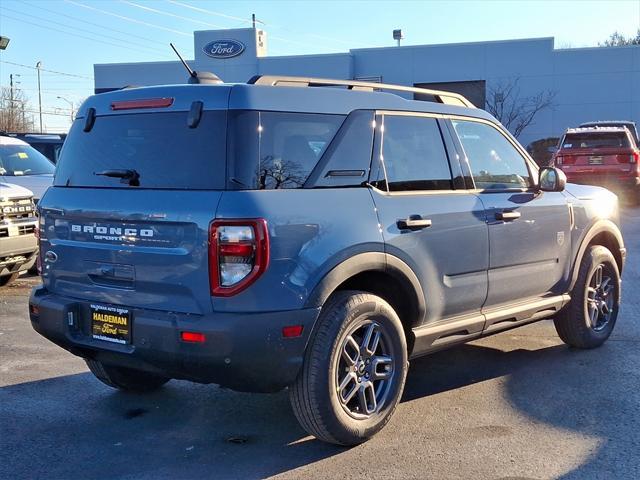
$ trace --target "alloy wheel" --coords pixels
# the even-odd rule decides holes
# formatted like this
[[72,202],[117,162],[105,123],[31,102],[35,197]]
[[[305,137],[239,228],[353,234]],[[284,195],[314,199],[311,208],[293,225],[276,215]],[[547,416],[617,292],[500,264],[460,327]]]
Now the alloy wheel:
[[374,320],[368,319],[353,326],[343,338],[340,345],[335,378],[335,386],[340,404],[349,415],[357,419],[366,419],[379,412],[385,405],[395,373],[394,354],[388,334],[383,326]]
[[605,329],[611,320],[616,308],[616,291],[617,287],[609,269],[605,264],[599,264],[593,272],[587,288],[586,305],[586,310],[590,326],[594,331],[599,332]]

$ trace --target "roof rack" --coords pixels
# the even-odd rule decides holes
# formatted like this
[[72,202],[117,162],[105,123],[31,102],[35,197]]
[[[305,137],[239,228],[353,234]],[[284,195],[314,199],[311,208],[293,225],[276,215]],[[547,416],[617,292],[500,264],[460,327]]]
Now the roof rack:
[[595,132],[623,132],[621,131],[631,132],[627,126],[620,125],[622,126],[596,126],[578,127],[568,128],[566,133],[572,133]]
[[325,86],[344,86],[352,90],[361,90],[366,91],[383,90],[409,92],[432,96],[437,103],[475,108],[475,105],[462,95],[456,93],[422,88],[363,81],[328,79],[308,77],[257,75],[250,79],[247,83],[257,85],[282,86],[308,87]]

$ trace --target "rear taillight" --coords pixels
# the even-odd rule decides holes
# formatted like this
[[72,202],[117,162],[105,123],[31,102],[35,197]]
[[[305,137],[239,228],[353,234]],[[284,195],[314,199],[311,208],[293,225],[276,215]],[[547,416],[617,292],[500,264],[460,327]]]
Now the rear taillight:
[[636,152],[635,152],[631,154],[629,158],[629,163],[633,164],[637,164],[640,163],[640,153]]
[[248,220],[216,220],[210,225],[209,246],[209,264],[210,290],[212,295],[225,297],[237,294],[253,283],[267,268],[269,261],[269,238],[266,220],[262,219],[250,219]]

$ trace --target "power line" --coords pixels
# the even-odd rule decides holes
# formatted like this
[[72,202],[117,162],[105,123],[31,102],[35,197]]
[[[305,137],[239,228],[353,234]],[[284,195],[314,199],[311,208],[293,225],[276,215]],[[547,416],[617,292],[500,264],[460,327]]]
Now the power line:
[[[123,39],[111,36],[105,34],[101,34],[102,37],[111,39],[128,45],[120,45],[110,42],[98,39],[93,39],[93,41],[123,48],[138,50],[142,52],[140,49],[145,49],[145,53],[152,52],[157,54],[160,50],[153,49],[139,44],[139,48],[132,46],[130,41]],[[48,19],[36,16],[32,14],[27,14],[5,7],[2,8],[13,13],[35,19],[40,21],[44,21],[55,25],[59,25],[68,29],[68,25]],[[96,35],[94,32],[77,27],[72,27],[76,30],[94,35]],[[84,37],[72,32],[65,31],[68,35],[79,36],[85,39],[89,37]],[[52,29],[52,27],[39,25],[43,28],[47,28]]]
[[[54,110],[45,111],[43,108],[42,114],[47,115],[62,116],[69,117],[71,110],[62,108],[53,107]],[[20,112],[24,111],[25,113],[38,114],[40,110],[30,109],[32,108],[27,109],[27,108],[23,109],[19,108]],[[0,100],[9,100],[8,98],[0,97]]]
[[10,15],[3,14],[3,18],[7,18],[42,28],[54,31],[68,35],[99,43],[101,43],[122,48],[127,48],[127,46],[99,40],[94,38],[69,32],[52,27],[47,26],[21,19],[9,16]]
[[[189,4],[174,0],[164,0],[169,3],[195,11],[211,15],[218,16],[235,20],[245,23],[251,23],[251,20],[225,14],[207,9],[197,7]],[[316,47],[313,44],[292,40],[278,36],[270,35],[270,38],[282,41],[287,43],[300,45],[301,46],[307,46]],[[327,40],[343,44],[351,45],[349,42],[331,37],[324,36],[308,33],[304,34],[315,37],[320,39]],[[288,28],[262,21],[258,22],[268,27],[280,29],[287,32],[296,34],[298,33]],[[374,46],[366,44],[365,46]]]
[[[83,96],[76,93],[79,89],[78,88],[72,89],[74,88],[48,88],[46,89],[41,89],[42,93],[49,92],[70,92],[72,96],[83,97]],[[37,88],[30,87],[14,86],[14,90],[27,91],[37,91]],[[0,85],[0,88],[10,88],[10,85]]]
[[192,37],[192,35],[188,33],[176,30],[171,29],[157,25],[120,15],[100,9],[71,0],[64,0],[68,3],[106,15],[112,16],[126,21],[143,25],[154,28],[163,30],[183,36]]
[[150,39],[150,38],[138,35],[111,27],[108,27],[73,16],[45,8],[40,5],[32,4],[28,2],[25,2],[33,7],[52,13],[56,15],[71,19],[77,22],[83,23],[107,30],[122,34],[142,40],[157,45],[157,40]]
[[[218,12],[212,11],[208,9],[204,9],[197,7],[184,3],[172,0],[166,0],[167,2],[195,11],[202,13],[205,13],[210,15],[222,17],[235,20],[240,21],[244,23],[252,23],[252,20],[246,19],[225,14]],[[264,23],[263,21],[259,23]]]
[[168,12],[159,10],[146,6],[135,3],[130,1],[124,0],[120,0],[120,2],[143,10],[152,12],[154,13],[171,17],[211,27],[224,29],[225,27],[198,20],[193,19]]
[[[83,78],[83,79],[94,80],[93,77],[89,77],[81,75],[51,70],[40,68],[41,71],[70,77]],[[26,68],[37,70],[35,66],[26,65],[18,63],[2,60],[0,60],[0,63],[3,63],[21,67]]]

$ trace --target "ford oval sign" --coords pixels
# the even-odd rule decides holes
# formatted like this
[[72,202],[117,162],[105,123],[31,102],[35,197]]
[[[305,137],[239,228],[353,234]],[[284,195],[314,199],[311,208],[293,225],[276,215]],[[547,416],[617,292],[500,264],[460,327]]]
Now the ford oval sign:
[[222,59],[235,57],[241,54],[245,48],[244,44],[235,40],[216,40],[205,45],[203,49],[206,55],[213,58]]

